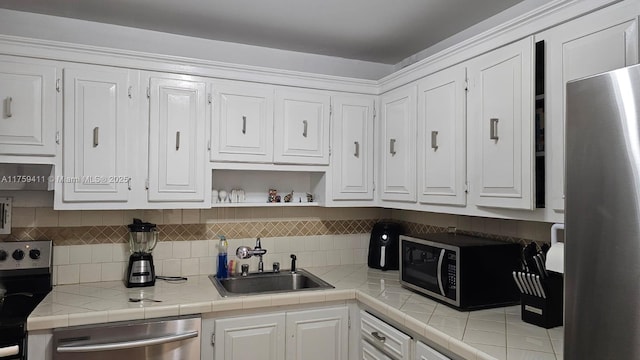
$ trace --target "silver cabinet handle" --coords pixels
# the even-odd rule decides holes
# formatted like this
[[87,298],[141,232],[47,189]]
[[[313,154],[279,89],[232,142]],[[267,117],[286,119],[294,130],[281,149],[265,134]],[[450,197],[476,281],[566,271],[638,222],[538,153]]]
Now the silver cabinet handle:
[[392,139],[394,138],[390,139],[390,149],[389,151],[392,156],[396,155],[395,147],[396,139]]
[[371,335],[377,340],[383,343],[386,341],[386,337],[379,335],[380,334],[376,331],[377,332],[372,332]]
[[12,117],[12,108],[11,110],[12,102],[12,97],[9,97],[5,99],[5,105],[4,103],[5,111],[5,116],[8,118]]
[[99,127],[95,127],[93,130],[93,147],[97,147],[99,144]]
[[198,330],[186,333],[135,340],[119,342],[96,343],[84,345],[62,345],[57,347],[56,351],[60,353],[74,353],[91,352],[111,350],[115,350],[136,348],[156,345],[183,340],[196,337],[198,336]]
[[303,120],[303,137],[307,138],[307,130],[308,124],[307,120]]
[[131,183],[131,177],[128,177],[127,180],[127,186],[128,190],[132,190]]
[[438,131],[432,131],[431,134],[431,147],[433,150],[437,150],[438,149],[437,140]]
[[490,121],[490,138],[491,140],[495,140],[497,141],[499,139],[498,134],[498,123],[499,119],[497,118],[491,118]]
[[357,159],[359,156],[359,142],[357,141],[355,141],[354,144],[355,146],[355,150],[354,155]]
[[245,134],[246,134],[246,116],[242,116],[243,125],[242,126],[242,133]]
[[179,131],[177,132],[176,133],[176,143],[175,148],[176,146],[176,151],[178,151],[180,146],[180,131]]

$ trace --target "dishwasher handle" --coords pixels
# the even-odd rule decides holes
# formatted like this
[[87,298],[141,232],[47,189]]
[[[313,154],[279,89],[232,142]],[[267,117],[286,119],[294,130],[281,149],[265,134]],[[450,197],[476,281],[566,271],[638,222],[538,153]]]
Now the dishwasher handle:
[[56,348],[57,352],[62,353],[76,353],[102,351],[127,349],[134,348],[157,345],[166,343],[179,341],[193,338],[199,336],[198,331],[193,331],[179,334],[139,339],[130,341],[116,342],[94,343],[83,345],[61,345]]

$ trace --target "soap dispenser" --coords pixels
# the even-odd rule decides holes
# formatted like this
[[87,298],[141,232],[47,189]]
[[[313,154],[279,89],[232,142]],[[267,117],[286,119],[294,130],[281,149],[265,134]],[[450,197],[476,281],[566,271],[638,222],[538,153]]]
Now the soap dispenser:
[[217,268],[216,277],[219,279],[224,279],[228,277],[227,251],[228,247],[228,243],[224,235],[218,235],[219,241],[218,249]]

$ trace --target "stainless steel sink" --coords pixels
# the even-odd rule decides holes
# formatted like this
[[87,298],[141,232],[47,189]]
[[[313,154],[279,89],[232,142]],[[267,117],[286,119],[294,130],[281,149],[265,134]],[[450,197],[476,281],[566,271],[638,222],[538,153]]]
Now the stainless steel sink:
[[221,295],[222,297],[250,295],[296,291],[317,290],[334,288],[333,286],[310,273],[302,269],[298,269],[295,274],[285,271],[277,273],[270,272],[256,273],[251,273],[244,277],[232,277],[225,279],[219,279],[212,275],[208,276]]

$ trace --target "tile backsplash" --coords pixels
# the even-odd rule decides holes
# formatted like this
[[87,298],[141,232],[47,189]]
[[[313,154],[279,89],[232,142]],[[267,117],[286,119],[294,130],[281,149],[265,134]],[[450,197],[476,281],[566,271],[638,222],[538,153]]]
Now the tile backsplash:
[[[512,242],[548,242],[551,224],[525,221],[494,219],[379,208],[267,207],[245,208],[219,208],[199,210],[73,211],[56,211],[50,208],[16,207],[13,211],[13,230],[11,234],[0,236],[0,240],[52,239],[54,244],[54,284],[66,284],[116,280],[123,279],[129,255],[127,224],[131,223],[134,217],[158,224],[160,241],[153,253],[157,274],[167,276],[205,275],[214,273],[217,254],[217,234],[224,234],[229,240],[229,250],[232,254],[239,245],[254,246],[256,237],[262,237],[262,246],[269,251],[264,257],[266,270],[277,260],[283,269],[289,268],[290,253],[296,253],[300,267],[366,263],[370,230],[376,221],[387,219],[403,222],[408,232],[430,232],[445,231],[447,227],[453,226],[462,231]],[[241,262],[250,264],[252,271],[257,269],[257,259],[252,258]]]

